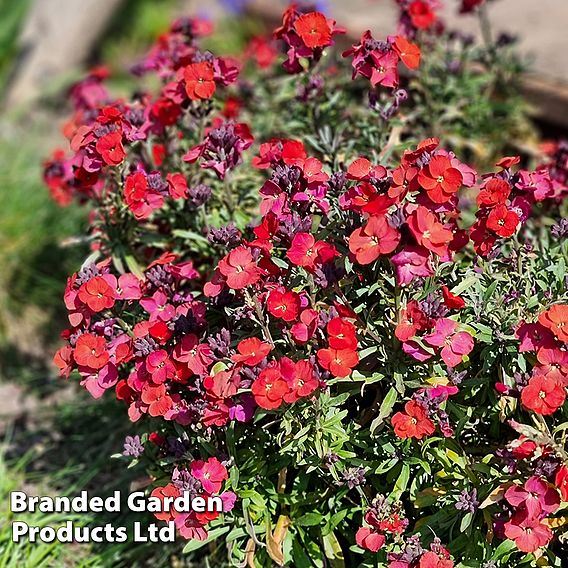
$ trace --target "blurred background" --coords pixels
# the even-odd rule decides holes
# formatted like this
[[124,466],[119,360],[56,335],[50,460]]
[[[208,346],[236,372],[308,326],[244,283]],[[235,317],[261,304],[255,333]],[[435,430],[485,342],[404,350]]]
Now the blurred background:
[[[85,233],[80,228],[87,223],[86,212],[76,207],[61,209],[52,201],[41,180],[42,161],[65,140],[60,131],[69,110],[65,101],[65,90],[88,69],[103,64],[111,70],[110,88],[115,94],[128,93],[133,85],[128,70],[177,15],[195,15],[214,21],[218,32],[207,46],[224,54],[238,53],[252,35],[264,33],[278,21],[286,1],[259,0],[0,0],[0,443],[0,521],[10,517],[5,509],[9,490],[24,485],[33,493],[73,493],[87,487],[101,494],[137,483],[136,472],[125,471],[122,464],[115,467],[107,456],[122,451],[122,442],[127,432],[122,412],[115,412],[114,401],[106,399],[96,402],[55,376],[50,362],[65,321],[62,298],[66,277],[78,268],[87,251],[85,244],[75,236]],[[537,129],[546,136],[561,136],[568,128],[568,60],[564,56],[568,43],[565,27],[568,17],[568,3],[564,0],[497,0],[488,3],[493,30],[519,37],[518,49],[529,65],[521,87]],[[136,565],[185,566],[175,549],[165,554],[139,546],[134,550],[118,546],[98,549],[57,546],[15,547],[10,541],[9,524],[0,522],[0,566],[132,566]],[[394,0],[321,0],[314,3],[348,29],[349,40],[370,27],[378,38],[395,32],[398,11]],[[458,17],[459,0],[445,0],[443,14],[449,26],[480,37],[481,31],[476,17]],[[34,519],[39,523],[56,522],[44,517]]]

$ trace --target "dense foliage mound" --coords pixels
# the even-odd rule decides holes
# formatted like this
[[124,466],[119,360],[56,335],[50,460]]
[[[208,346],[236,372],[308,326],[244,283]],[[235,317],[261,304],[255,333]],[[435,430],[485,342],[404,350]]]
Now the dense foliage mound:
[[[559,565],[568,491],[568,457],[565,450],[568,320],[565,274],[568,226],[561,218],[566,192],[566,147],[556,146],[537,168],[530,168],[516,156],[504,157],[482,175],[427,133],[440,125],[423,101],[430,87],[420,81],[421,58],[434,85],[436,72],[466,83],[471,80],[467,57],[495,64],[506,42],[481,48],[443,30],[430,1],[401,3],[401,23],[397,34],[382,40],[367,32],[341,55],[331,48],[344,31],[320,12],[289,7],[273,37],[253,37],[241,58],[220,57],[200,48],[201,37],[211,31],[206,21],[179,19],[134,70],[137,75],[154,74],[161,80],[157,92],[140,91],[130,100],[112,100],[104,85],[105,69],[97,69],[69,91],[76,111],[65,129],[73,153],[56,152],[45,168],[45,179],[54,197],[63,205],[75,198],[90,205],[92,254],[68,281],[65,298],[70,324],[55,360],[64,377],[76,376],[96,399],[112,390],[134,424],[124,454],[148,466],[154,496],[221,494],[225,513],[159,513],[158,519],[173,520],[192,551],[207,542],[215,566],[227,559],[241,566],[388,566],[392,568],[430,568]],[[461,71],[440,64],[449,53],[461,55]],[[503,68],[477,75],[482,87]],[[482,2],[469,1],[462,9],[477,10]]]

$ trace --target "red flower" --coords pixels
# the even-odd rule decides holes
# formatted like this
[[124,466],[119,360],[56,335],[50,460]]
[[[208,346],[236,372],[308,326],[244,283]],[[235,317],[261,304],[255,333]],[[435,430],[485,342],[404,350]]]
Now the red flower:
[[410,400],[405,405],[405,412],[397,412],[392,419],[392,424],[394,428],[395,434],[401,438],[414,438],[421,439],[434,433],[435,429],[434,423],[430,419],[425,409],[421,404],[414,400]]
[[478,6],[482,5],[485,1],[486,0],[462,0],[462,3],[460,9],[460,13],[468,13],[474,11]]
[[427,2],[420,0],[414,0],[410,5],[408,9],[408,13],[411,19],[412,25],[419,29],[427,29],[434,23],[436,18],[435,14],[431,9]]
[[366,225],[355,230],[349,238],[349,249],[355,256],[358,262],[363,265],[373,263],[381,254],[389,254],[395,250],[400,240],[400,233],[388,223],[386,216],[381,215],[370,217]]
[[358,354],[355,350],[349,349],[336,349],[331,348],[327,349],[319,349],[317,353],[318,361],[322,367],[330,372],[335,377],[344,378],[351,374],[353,368],[358,364],[359,360]]
[[290,291],[273,290],[270,294],[267,301],[267,308],[270,314],[287,322],[295,321],[298,317],[300,309],[300,297],[296,292]]
[[239,246],[231,251],[228,255],[219,262],[219,270],[226,280],[227,286],[232,289],[242,289],[259,281],[260,277],[260,271],[254,260],[250,249],[245,246]]
[[312,272],[315,269],[316,265],[331,261],[337,254],[335,247],[323,241],[316,241],[313,235],[309,233],[297,233],[293,239],[289,250],[286,255],[293,264],[304,267]]
[[333,349],[345,349],[356,350],[358,345],[355,326],[350,322],[338,317],[329,321],[326,328],[327,330],[329,346]]
[[251,389],[256,403],[262,408],[269,410],[273,410],[280,407],[284,400],[284,396],[288,393],[289,389],[288,382],[283,378],[278,366],[274,365],[263,370],[252,384]]
[[153,384],[164,383],[167,379],[171,379],[175,374],[176,369],[173,363],[170,359],[167,352],[163,349],[155,350],[147,356],[145,363],[146,370],[151,374]]
[[485,185],[478,195],[477,200],[478,206],[483,207],[493,207],[499,204],[504,204],[508,197],[511,191],[511,187],[505,180],[497,178],[491,178]]
[[518,549],[523,552],[530,553],[547,544],[552,538],[552,533],[550,529],[537,518],[531,518],[526,510],[515,514],[510,521],[505,524],[504,529],[505,535],[514,541]]
[[406,307],[401,310],[399,323],[397,325],[395,331],[395,335],[399,340],[404,342],[415,336],[417,331],[427,329],[430,325],[430,320],[424,313],[416,300],[410,300]]
[[461,309],[465,307],[465,301],[460,297],[456,295],[449,291],[448,287],[442,284],[442,293],[445,305],[451,309]]
[[385,536],[381,534],[366,527],[362,527],[358,529],[356,536],[356,542],[359,547],[372,552],[378,552],[384,545],[386,540]]
[[108,363],[109,359],[109,355],[106,346],[106,342],[104,338],[90,333],[85,333],[78,338],[74,348],[73,357],[78,365],[88,367],[92,369],[100,369]]
[[79,300],[85,304],[94,312],[98,312],[112,308],[115,302],[115,291],[102,276],[95,276],[83,284],[81,286],[78,291]]
[[319,383],[314,373],[313,365],[308,360],[302,360],[295,363],[284,357],[280,362],[280,368],[288,383],[289,392],[284,395],[285,402],[290,403],[296,402],[299,398],[308,396],[316,390]]
[[448,557],[443,555],[441,556],[432,551],[428,551],[421,557],[417,568],[454,568],[454,562]]
[[448,251],[448,244],[453,240],[453,234],[451,230],[444,228],[435,215],[428,208],[420,206],[408,217],[407,223],[418,244],[419,244],[441,256],[445,256]]
[[171,483],[167,485],[162,487],[157,487],[152,491],[151,496],[156,497],[160,499],[162,503],[161,512],[155,512],[154,515],[158,520],[169,521],[173,519],[175,512],[171,509],[168,511],[163,511],[164,507],[163,505],[165,498],[178,497],[180,496],[180,491]]
[[487,221],[487,227],[501,237],[509,237],[514,234],[520,220],[516,212],[510,210],[504,205],[496,205],[490,212]]
[[161,384],[157,386],[147,386],[143,389],[141,397],[142,401],[143,402],[148,405],[148,413],[154,417],[165,415],[172,406],[173,402],[171,398],[166,392],[166,388],[164,384]]
[[564,304],[554,304],[551,308],[539,315],[539,321],[542,325],[551,330],[554,335],[561,341],[568,342],[568,305]]
[[301,16],[294,22],[294,28],[296,32],[300,37],[306,46],[311,49],[327,46],[331,44],[332,30],[327,20],[324,15],[318,12],[312,12]]
[[122,131],[113,131],[98,139],[96,146],[96,150],[101,156],[106,165],[115,166],[122,162],[126,154],[122,144]]
[[544,415],[548,415],[552,414],[561,407],[565,400],[566,394],[564,387],[558,380],[550,376],[537,374],[530,379],[527,386],[524,387],[521,393],[521,400],[523,405],[528,409],[538,414]]
[[418,180],[420,184],[426,191],[429,197],[433,202],[438,204],[447,203],[452,196],[458,191],[462,184],[463,180],[462,174],[458,169],[453,167],[449,158],[445,156],[434,156],[430,161],[427,166],[420,171],[418,176]]
[[191,63],[185,68],[184,73],[185,89],[188,96],[191,100],[202,100],[211,98],[217,88],[214,79],[214,69],[211,63],[207,62]]
[[559,490],[563,501],[568,503],[568,466],[562,465],[556,473],[555,484]]
[[419,67],[421,54],[420,49],[416,44],[410,42],[405,38],[401,36],[396,36],[393,47],[403,63],[410,69],[416,69]]
[[272,349],[271,345],[255,337],[253,337],[240,341],[237,347],[238,354],[232,356],[232,360],[235,362],[239,362],[251,367],[255,366],[265,359]]

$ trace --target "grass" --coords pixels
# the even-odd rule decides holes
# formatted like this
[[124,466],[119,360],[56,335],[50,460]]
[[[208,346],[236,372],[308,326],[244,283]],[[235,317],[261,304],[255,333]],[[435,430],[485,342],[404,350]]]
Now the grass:
[[9,492],[15,490],[24,490],[30,495],[61,495],[74,496],[84,489],[92,496],[106,497],[118,489],[125,498],[132,484],[139,481],[143,473],[140,469],[125,467],[124,461],[108,459],[111,454],[120,453],[124,436],[131,431],[132,425],[124,420],[124,407],[116,401],[109,399],[94,403],[85,393],[81,392],[69,402],[63,402],[50,409],[41,410],[25,428],[17,427],[7,439],[0,454],[0,568],[16,566],[30,567],[75,567],[118,568],[151,566],[155,568],[194,566],[188,559],[180,560],[183,543],[155,545],[140,543],[98,543],[84,544],[11,542],[11,521],[16,518],[31,525],[56,527],[71,519],[79,526],[100,526],[109,522],[116,526],[127,526],[131,535],[134,521],[148,523],[154,519],[149,515],[124,511],[120,513],[78,514],[25,513],[14,515],[8,510]]
[[0,190],[2,197],[0,217],[0,376],[5,380],[10,380],[33,387],[42,385],[47,375],[46,363],[55,347],[59,332],[65,325],[62,297],[67,276],[78,267],[85,252],[85,246],[61,246],[65,239],[80,233],[86,212],[76,207],[61,209],[51,199],[41,180],[41,161],[50,151],[57,130],[54,119],[39,115],[30,119],[16,121],[9,118],[0,118]]

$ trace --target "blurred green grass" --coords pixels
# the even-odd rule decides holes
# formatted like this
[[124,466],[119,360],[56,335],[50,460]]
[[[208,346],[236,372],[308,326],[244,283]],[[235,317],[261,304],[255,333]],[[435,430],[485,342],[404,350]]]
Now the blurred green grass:
[[65,325],[62,298],[67,275],[78,267],[86,247],[76,246],[63,246],[64,240],[73,235],[80,234],[86,212],[76,207],[61,209],[51,199],[41,180],[41,161],[49,152],[58,131],[57,120],[39,113],[35,118],[16,119],[5,117],[0,120],[0,192],[2,199],[0,216],[0,377],[20,383],[43,381],[47,375],[46,362],[55,346],[59,332]]

